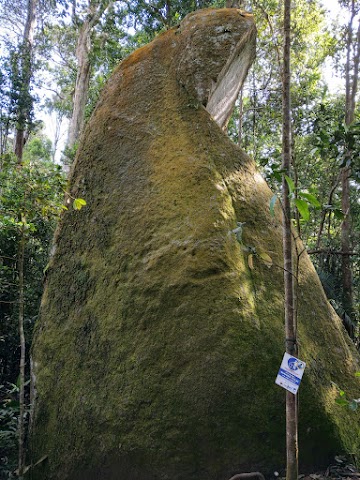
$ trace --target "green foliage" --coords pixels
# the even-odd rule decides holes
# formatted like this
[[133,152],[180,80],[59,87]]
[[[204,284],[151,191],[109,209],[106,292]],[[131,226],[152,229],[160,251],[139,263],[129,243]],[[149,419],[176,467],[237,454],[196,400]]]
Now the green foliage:
[[142,29],[148,34],[152,36],[157,32],[171,27],[179,23],[184,16],[190,12],[213,5],[214,1],[204,0],[166,1],[162,0],[157,0],[151,3],[143,0],[138,0],[129,2],[129,15],[132,21],[132,24],[135,29]]
[[309,204],[315,207],[316,208],[320,208],[321,206],[321,205],[317,198],[312,194],[304,192],[300,192],[299,195],[307,200]]
[[[289,196],[293,201],[295,207],[301,216],[302,220],[305,222],[309,221],[310,217],[310,211],[309,207],[312,206],[318,209],[322,207],[320,203],[314,194],[309,193],[298,190],[292,178],[286,175],[284,177],[288,186],[289,192]],[[274,210],[275,206],[278,196],[275,194],[270,201],[270,211],[272,216],[274,216]],[[280,172],[276,171],[276,175]]]
[[77,141],[71,148],[66,146],[63,152],[63,156],[62,160],[63,164],[68,166],[72,164],[75,158],[78,146],[78,145]]
[[[314,206],[310,221],[302,225],[303,238],[310,249],[319,250],[313,260],[330,299],[336,303],[340,317],[346,314],[342,304],[342,286],[341,256],[331,253],[341,251],[341,224],[345,217],[346,212],[342,212],[340,180],[340,169],[346,165],[351,166],[351,198],[352,224],[351,243],[354,251],[359,243],[359,221],[358,188],[360,143],[358,135],[359,129],[357,120],[349,127],[344,126],[344,97],[340,95],[332,95],[324,94],[319,102],[308,109],[308,117],[307,122],[302,129],[302,136],[296,138],[296,153],[297,167],[299,174],[299,187],[317,198],[321,205],[320,209],[313,201],[312,197],[305,198]],[[354,291],[355,309],[359,311],[359,277],[355,272],[354,277]],[[354,272],[359,271],[359,256],[352,256]],[[319,239],[319,229],[322,222],[323,226],[322,233]],[[334,287],[328,288],[330,278]]]
[[[331,95],[321,75],[325,60],[335,57],[342,72],[345,56],[345,30],[340,32],[325,25],[325,13],[319,2],[307,2],[303,0],[296,3],[292,12],[292,84],[291,88],[292,106],[293,162],[291,176],[293,180],[287,181],[292,199],[293,214],[300,224],[302,237],[308,249],[321,250],[325,253],[318,253],[312,258],[318,270],[335,277],[339,286],[342,282],[341,269],[341,256],[325,252],[341,250],[341,223],[347,214],[341,210],[341,191],[339,183],[339,170],[345,166],[351,166],[351,202],[352,224],[351,243],[355,252],[359,244],[360,208],[357,200],[359,189],[360,168],[359,113],[357,109],[355,122],[348,128],[344,125],[345,107],[345,95]],[[252,8],[257,20],[258,38],[257,59],[243,91],[242,106],[242,125],[241,146],[254,157],[274,192],[280,193],[282,176],[281,137],[281,83],[279,59],[282,51],[282,14],[279,3],[271,0],[261,0],[254,2],[245,2],[245,8]],[[352,257],[354,278],[355,310],[360,311],[359,256]],[[229,134],[237,142],[239,137],[238,132],[240,104],[229,124]],[[274,216],[277,197],[273,196],[270,203],[270,212]],[[336,295],[336,301],[341,303],[341,296]]]
[[73,208],[76,210],[81,210],[81,208],[87,204],[85,200],[81,198],[75,198],[73,202]]
[[[43,145],[34,140],[30,144],[27,153],[28,158],[23,164],[20,169],[14,157],[9,155],[4,158],[2,170],[0,176],[2,187],[0,209],[0,220],[1,224],[7,227],[12,228],[16,231],[23,223],[22,218],[26,217],[26,228],[36,232],[40,230],[43,222],[48,221],[53,221],[59,214],[61,210],[61,202],[64,183],[64,176],[60,166],[51,163],[38,156],[42,153]],[[31,157],[34,149],[37,150],[35,157]],[[45,155],[49,156],[49,151],[45,151]],[[41,146],[39,153],[39,145]]]
[[32,52],[30,47],[25,43],[10,51],[11,79],[10,102],[10,112],[16,125],[16,128],[24,130],[29,130],[32,128],[33,114],[33,106],[34,98],[31,93],[30,86],[33,70]]
[[285,175],[285,179],[287,183],[289,190],[289,195],[292,196],[294,195],[296,189],[294,181],[289,177],[289,176]]
[[11,85],[10,76],[10,69],[9,65],[8,58],[4,57],[0,57],[0,155],[4,154],[10,146],[8,135],[11,123],[10,104],[10,83]]
[[294,200],[295,204],[296,207],[304,221],[308,221],[310,217],[310,215],[309,206],[307,202],[298,198]]
[[[128,34],[125,29],[125,18],[128,12],[123,3],[105,1],[100,4],[95,1],[90,0],[84,3],[78,2],[70,15],[70,5],[66,2],[57,2],[56,14],[46,24],[41,46],[41,56],[46,71],[50,73],[55,85],[55,94],[45,102],[48,109],[68,118],[72,116],[72,105],[77,73],[76,48],[81,29],[90,10],[94,11],[103,6],[111,5],[104,12],[99,21],[91,30],[91,41],[89,45],[90,75],[89,93],[86,104],[86,120],[91,115],[100,93],[109,75],[113,69],[125,55],[134,49],[128,47]],[[69,157],[66,163],[71,163],[73,156],[65,151],[65,157]]]
[[17,399],[18,387],[10,383],[8,388],[3,385],[0,385],[0,464],[0,478],[5,479],[15,478],[12,473],[16,468],[17,432],[17,427],[19,408],[19,404]]
[[[0,199],[0,372],[4,384],[11,384],[16,381],[19,359],[17,318],[18,314],[18,278],[17,265],[18,247],[21,236],[25,234],[25,325],[25,333],[28,351],[31,342],[33,326],[37,318],[43,282],[49,255],[50,245],[57,219],[64,209],[63,201],[66,178],[60,166],[51,162],[52,144],[46,137],[39,135],[31,138],[25,147],[22,166],[19,165],[14,155],[6,154],[1,157],[0,182],[1,186]],[[3,469],[0,473],[1,478],[10,478],[16,464],[17,446],[18,388],[8,389],[4,387],[0,391],[0,451],[4,452]],[[74,198],[73,208],[79,210],[86,205],[86,200],[79,198]],[[8,447],[3,451],[1,447],[4,441]],[[27,363],[26,372],[29,376],[29,364]],[[28,392],[25,397],[29,403]]]
[[42,135],[38,135],[32,137],[27,143],[24,152],[23,158],[25,163],[43,161],[50,162],[52,153],[52,144],[50,140]]
[[[43,282],[43,270],[48,260],[50,244],[57,218],[62,210],[63,191],[65,184],[65,178],[60,167],[45,160],[49,157],[50,144],[43,138],[34,138],[29,142],[23,165],[19,167],[16,158],[9,154],[1,157],[0,183],[2,188],[0,194],[0,349],[0,376],[4,384],[0,393],[0,451],[4,453],[5,470],[1,474],[13,470],[16,459],[15,433],[18,412],[17,397],[17,389],[7,389],[4,385],[15,384],[18,373],[19,355],[18,342],[18,283],[17,260],[19,240],[22,233],[25,233],[26,242],[25,253],[25,319],[24,326],[28,349],[31,341],[33,327],[37,317]],[[6,442],[7,448],[2,451],[1,442]],[[26,370],[29,375],[29,367],[27,363]]]

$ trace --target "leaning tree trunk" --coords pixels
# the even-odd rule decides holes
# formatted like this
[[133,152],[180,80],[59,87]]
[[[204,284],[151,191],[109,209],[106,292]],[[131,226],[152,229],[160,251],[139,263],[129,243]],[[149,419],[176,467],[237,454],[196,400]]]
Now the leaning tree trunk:
[[28,0],[28,4],[27,15],[22,43],[20,47],[20,63],[21,89],[23,97],[19,99],[21,103],[19,106],[17,114],[17,125],[14,146],[14,151],[20,164],[22,161],[23,149],[25,142],[25,136],[27,125],[32,107],[30,91],[30,86],[33,70],[33,60],[34,36],[36,21],[36,12],[38,4],[38,0]]

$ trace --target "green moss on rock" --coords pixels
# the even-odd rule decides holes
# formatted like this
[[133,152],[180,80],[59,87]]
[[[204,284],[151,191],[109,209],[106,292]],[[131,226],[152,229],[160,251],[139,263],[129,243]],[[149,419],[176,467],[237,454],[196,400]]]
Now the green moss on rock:
[[[86,199],[88,205],[79,212],[66,212],[56,236],[56,250],[49,271],[33,348],[36,393],[30,449],[33,464],[46,454],[47,459],[30,473],[35,480],[222,480],[239,471],[260,469],[267,473],[285,466],[284,391],[273,383],[284,351],[282,249],[280,216],[273,218],[269,211],[271,192],[255,168],[252,160],[229,140],[202,105],[198,104],[178,79],[179,58],[188,45],[190,33],[185,27],[168,31],[124,61],[113,74],[84,133],[72,175],[71,194]],[[300,437],[301,460],[305,467],[318,467],[339,451],[359,452],[359,416],[335,405],[335,381],[352,395],[359,395],[354,373],[358,368],[358,358],[342,328],[341,323],[328,303],[307,254],[301,256],[299,287],[299,333],[301,356],[308,364],[301,390]],[[215,27],[230,24],[245,32],[243,22],[251,23],[250,16],[244,18],[234,9],[200,11],[196,16],[204,44]],[[248,256],[231,233],[238,221],[245,222],[243,243],[271,255],[274,264],[270,269],[256,257],[253,272],[248,268]],[[232,54],[226,42],[225,55]]]

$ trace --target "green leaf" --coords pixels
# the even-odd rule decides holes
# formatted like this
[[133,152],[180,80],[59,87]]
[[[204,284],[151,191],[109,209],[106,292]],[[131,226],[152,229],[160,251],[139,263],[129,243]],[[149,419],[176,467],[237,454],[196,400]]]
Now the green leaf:
[[355,372],[355,377],[360,377],[360,372]]
[[75,198],[73,204],[73,208],[76,210],[81,210],[81,208],[87,204],[85,200],[81,198]]
[[299,199],[295,199],[295,204],[302,218],[306,221],[308,221],[310,217],[309,207],[307,202],[303,200]]
[[285,175],[285,179],[288,185],[289,189],[289,194],[291,195],[293,194],[295,190],[295,186],[294,182],[289,176]]
[[348,401],[344,399],[339,397],[340,398],[336,398],[335,401],[338,405],[343,406],[347,406],[349,402]]
[[282,176],[281,172],[279,171],[273,171],[271,175],[270,176],[270,177],[274,177],[278,182],[281,182]]
[[275,216],[275,205],[278,198],[276,194],[274,195],[273,196],[270,201],[270,212],[273,217]]
[[344,213],[339,209],[333,209],[334,216],[338,219],[343,220],[345,217]]
[[313,194],[303,192],[299,192],[299,196],[306,199],[308,202],[316,208],[320,208],[321,206],[320,202],[317,199]]
[[267,253],[263,252],[259,253],[259,256],[263,261],[269,268],[271,267],[273,263],[272,259]]

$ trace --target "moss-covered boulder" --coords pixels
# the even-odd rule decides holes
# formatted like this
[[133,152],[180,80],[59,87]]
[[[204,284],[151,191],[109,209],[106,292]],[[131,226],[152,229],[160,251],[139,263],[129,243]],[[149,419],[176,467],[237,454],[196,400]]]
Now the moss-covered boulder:
[[[85,198],[88,205],[79,212],[70,209],[65,213],[55,239],[55,252],[51,262],[33,347],[34,397],[30,454],[32,463],[44,460],[31,470],[33,480],[225,480],[238,471],[261,469],[265,473],[285,465],[284,391],[273,383],[284,351],[282,245],[282,230],[279,211],[274,219],[268,208],[272,194],[250,158],[228,139],[220,127],[226,124],[231,107],[254,54],[255,32],[252,17],[235,9],[203,10],[187,17],[180,27],[166,32],[125,60],[113,74],[83,135],[71,179],[71,196]],[[333,454],[345,450],[356,452],[359,446],[359,417],[334,403],[337,393],[334,381],[351,395],[359,395],[354,373],[358,368],[358,359],[336,315],[327,301],[309,257],[302,254],[298,288],[300,357],[308,363],[300,392],[300,455],[304,466],[318,466]],[[248,248],[242,248],[232,231],[238,222],[244,222],[242,242],[257,251],[250,270]]]

